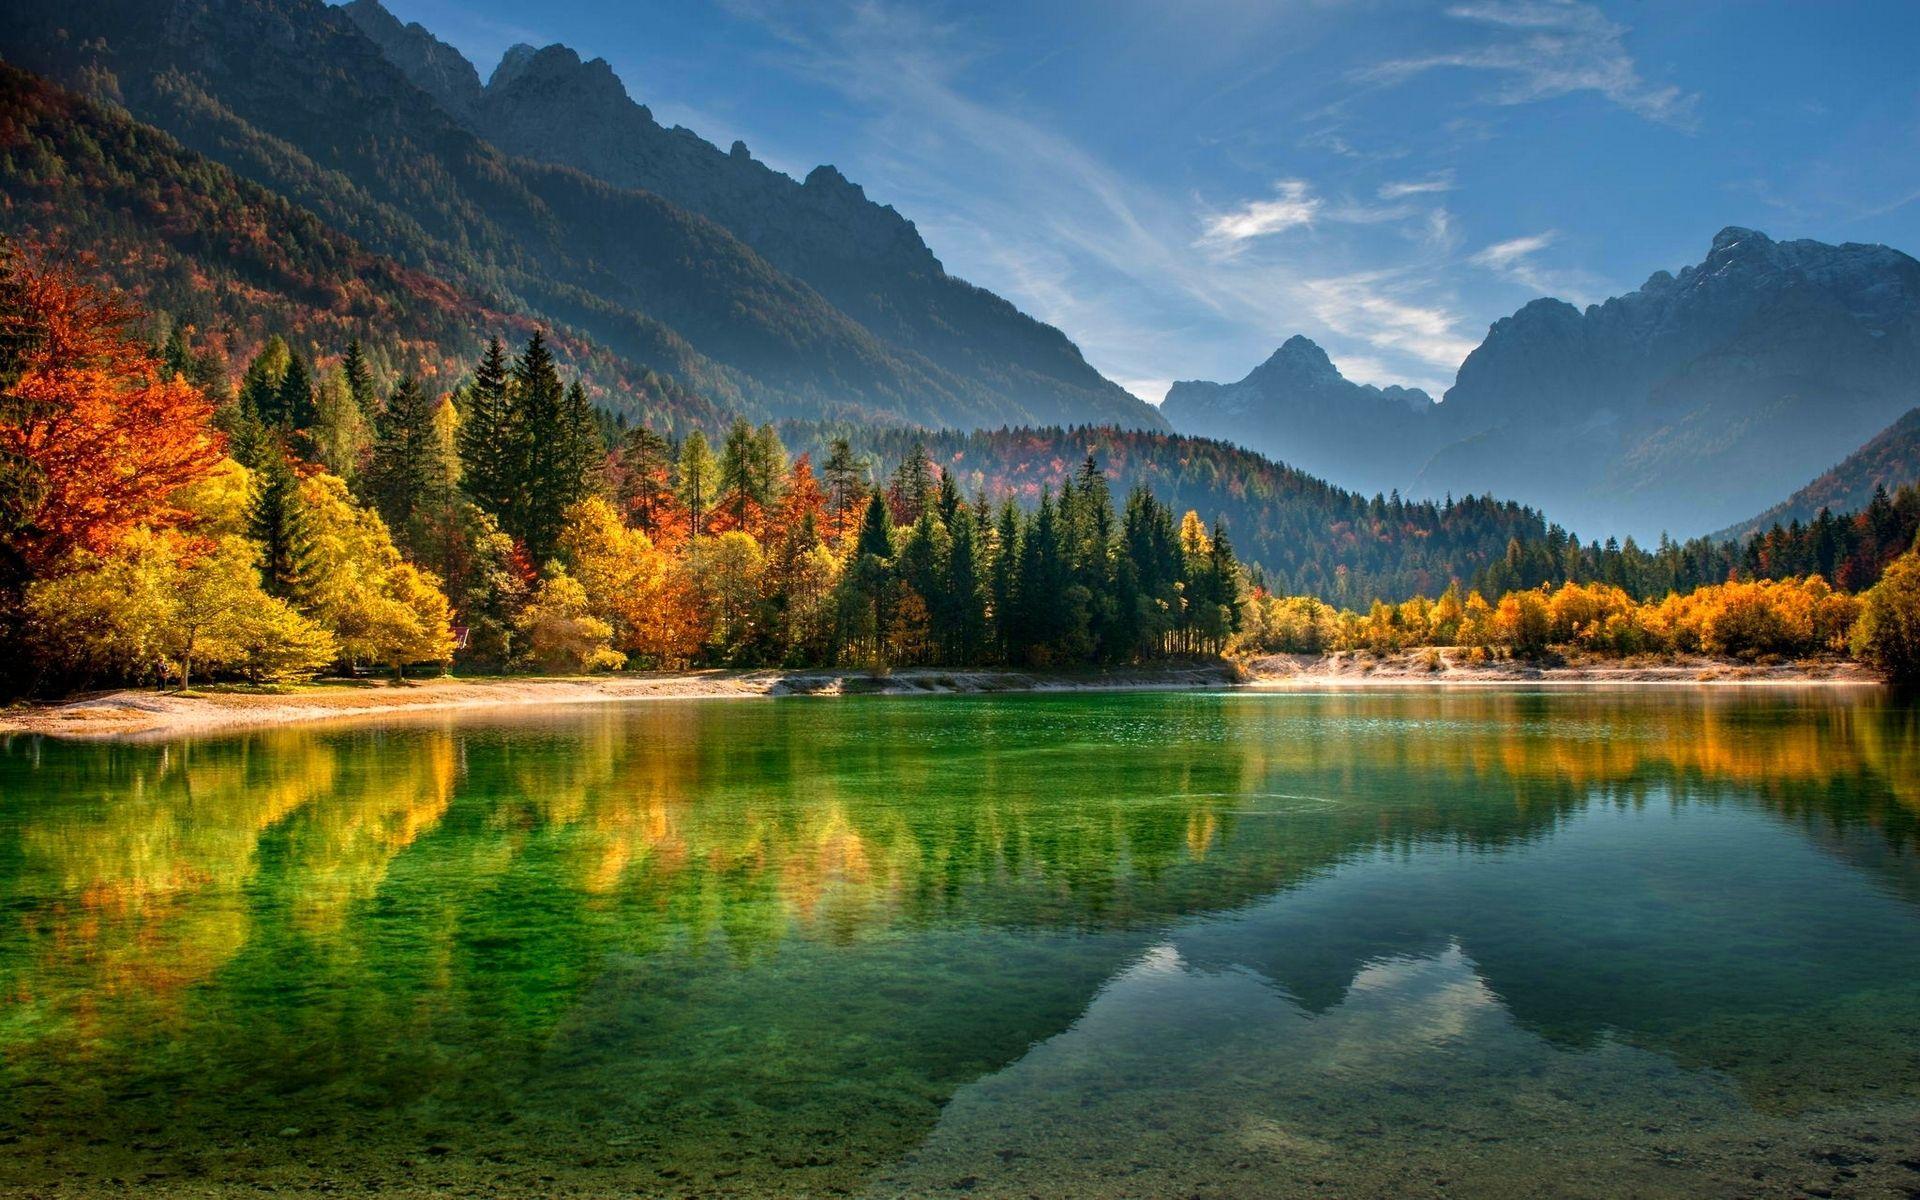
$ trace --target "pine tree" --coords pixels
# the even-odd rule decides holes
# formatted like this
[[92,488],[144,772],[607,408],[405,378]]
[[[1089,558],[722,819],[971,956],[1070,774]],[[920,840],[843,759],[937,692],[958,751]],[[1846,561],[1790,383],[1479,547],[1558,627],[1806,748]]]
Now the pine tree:
[[910,452],[896,470],[890,482],[889,496],[894,524],[907,525],[916,522],[921,514],[926,511],[935,498],[936,486],[934,468],[923,441],[916,440]]
[[289,356],[287,367],[279,379],[274,407],[276,423],[287,429],[298,431],[308,430],[313,426],[318,414],[314,399],[312,379],[304,362],[297,353]]
[[1019,573],[1021,526],[1019,511],[1010,499],[1002,504],[997,521],[989,568],[992,633],[1002,662],[1012,662],[1015,647],[1025,638],[1021,624],[1019,601]]
[[752,426],[743,418],[736,417],[724,438],[718,462],[718,508],[731,517],[733,528],[747,529],[753,515],[759,511],[759,501],[755,494],[755,435]]
[[304,515],[299,496],[299,480],[289,462],[285,448],[271,439],[262,451],[256,471],[253,498],[249,514],[249,534],[261,547],[260,570],[266,591],[280,598],[292,597],[305,582],[306,533]]
[[523,467],[517,489],[518,522],[503,519],[503,525],[523,542],[532,561],[545,562],[552,554],[569,508],[590,493],[600,447],[598,422],[581,386],[563,387],[552,357],[537,330],[513,368],[514,390],[524,448]]
[[458,435],[462,487],[478,507],[491,516],[510,534],[520,526],[519,506],[521,481],[525,473],[525,435],[513,403],[509,365],[500,339],[493,336],[466,392],[467,410]]
[[894,554],[892,530],[893,526],[888,505],[879,494],[875,493],[870,498],[861,526],[856,546],[856,554],[890,561]]
[[[358,407],[363,417],[371,424],[376,418],[378,401],[373,384],[371,369],[366,360],[361,342],[355,337],[349,340],[341,365],[342,376],[349,396]],[[499,347],[495,338],[494,349]]]
[[620,478],[619,499],[627,517],[635,526],[656,540],[665,526],[672,497],[670,446],[665,438],[642,425],[636,425],[625,435],[619,452]]
[[946,562],[946,572],[940,591],[946,615],[943,649],[951,662],[970,665],[978,662],[986,647],[987,627],[979,542],[973,511],[961,504],[945,522],[951,539]]
[[410,375],[402,380],[377,420],[374,445],[367,473],[367,494],[392,532],[403,541],[415,517],[445,499],[450,484],[448,467],[434,417],[435,407]]
[[853,522],[853,515],[865,489],[867,461],[854,453],[847,438],[842,437],[832,440],[828,459],[821,471],[828,490],[828,535],[831,540],[837,542],[843,538]]

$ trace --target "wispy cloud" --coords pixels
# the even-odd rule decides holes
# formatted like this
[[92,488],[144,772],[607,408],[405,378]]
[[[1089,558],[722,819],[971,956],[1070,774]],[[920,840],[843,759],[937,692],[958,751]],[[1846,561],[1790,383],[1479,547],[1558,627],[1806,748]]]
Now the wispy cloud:
[[1312,195],[1308,182],[1289,178],[1275,183],[1275,198],[1251,201],[1235,209],[1205,217],[1203,241],[1218,243],[1235,243],[1266,236],[1299,227],[1312,225],[1323,203]]
[[[1457,366],[1477,344],[1461,334],[1459,317],[1446,308],[1410,298],[1421,281],[1416,273],[1396,271],[1358,273],[1305,281],[1304,287],[1315,317],[1332,331],[1358,339],[1375,349],[1389,351],[1436,365]],[[1437,382],[1430,377],[1422,380],[1398,380],[1430,385]]]
[[1473,253],[1466,260],[1470,265],[1481,268],[1540,294],[1556,295],[1577,303],[1591,297],[1600,285],[1593,277],[1578,269],[1552,269],[1539,261],[1539,255],[1559,241],[1559,231],[1547,230],[1492,243]]
[[1469,261],[1475,265],[1502,272],[1510,271],[1522,264],[1531,256],[1551,245],[1558,237],[1557,231],[1549,230],[1538,234],[1522,236],[1489,245],[1471,256]]
[[1455,186],[1451,174],[1447,173],[1425,179],[1392,181],[1381,185],[1377,191],[1380,200],[1397,200],[1411,196],[1450,192]]
[[1497,104],[1519,104],[1590,91],[1650,120],[1686,130],[1695,127],[1698,96],[1673,85],[1645,80],[1624,42],[1627,29],[1611,20],[1595,6],[1575,0],[1480,0],[1448,8],[1448,15],[1490,30],[1493,38],[1481,44],[1450,51],[1393,60],[1361,71],[1361,77],[1389,83],[1442,67],[1486,71],[1503,76],[1503,83],[1490,97]]
[[[1193,197],[1118,170],[1023,106],[1018,95],[998,96],[975,87],[974,69],[992,50],[969,41],[968,30],[885,0],[853,0],[840,6],[749,8],[755,0],[731,0],[735,12],[756,18],[789,48],[777,65],[847,95],[867,115],[859,171],[870,195],[910,213],[935,252],[976,272],[1027,310],[1068,332],[1098,368],[1157,402],[1168,378],[1200,374],[1221,347],[1233,346],[1231,364],[1261,353],[1294,331],[1331,339],[1330,349],[1379,371],[1372,381],[1442,387],[1470,347],[1439,276],[1456,240],[1445,212],[1435,215],[1419,191],[1381,201],[1369,182],[1363,199],[1324,193],[1303,177],[1280,177],[1267,195],[1195,212]],[[1405,228],[1394,271],[1367,275],[1347,270],[1357,248],[1335,230],[1396,223]],[[1300,248],[1288,233],[1316,231],[1315,244]]]

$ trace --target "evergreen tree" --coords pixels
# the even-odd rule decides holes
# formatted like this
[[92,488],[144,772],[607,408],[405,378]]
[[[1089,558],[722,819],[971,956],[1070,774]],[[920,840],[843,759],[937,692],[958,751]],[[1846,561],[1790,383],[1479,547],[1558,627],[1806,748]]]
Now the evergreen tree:
[[435,409],[413,377],[404,377],[376,421],[375,438],[367,473],[367,496],[398,539],[413,549],[407,532],[417,516],[444,501],[450,484],[449,469],[434,418]]
[[[366,360],[360,340],[355,336],[348,343],[341,365],[342,376],[349,396],[369,423],[374,422],[377,417],[378,400],[374,388],[370,365]],[[492,348],[498,351],[498,340],[494,339]]]
[[731,517],[733,527],[745,529],[761,509],[762,501],[756,494],[756,437],[752,426],[743,418],[736,417],[724,438],[718,461],[718,508]]
[[306,537],[304,515],[299,495],[299,480],[288,461],[287,452],[276,440],[269,440],[260,454],[254,482],[254,493],[249,513],[249,534],[261,548],[260,567],[263,583],[269,593],[284,599],[295,595],[305,582]]
[[875,493],[870,499],[863,519],[856,545],[856,554],[865,555],[884,560],[890,560],[894,553],[892,530],[893,526],[888,505],[879,494]]
[[910,452],[895,471],[889,486],[889,496],[894,523],[900,525],[912,524],[933,503],[936,493],[936,485],[934,468],[923,441],[916,440]]
[[298,354],[291,354],[276,389],[273,422],[288,430],[301,431],[311,429],[318,416],[314,399],[312,379],[304,362]]
[[864,458],[855,455],[848,440],[843,436],[832,440],[828,458],[822,469],[822,476],[828,491],[828,534],[831,540],[838,542],[853,524],[855,512],[865,490],[867,463]]
[[672,498],[670,445],[665,438],[642,425],[635,425],[623,438],[619,453],[620,479],[619,497],[623,510],[635,526],[656,540],[664,527]]
[[531,560],[542,563],[552,556],[568,509],[591,492],[593,470],[599,456],[599,431],[593,410],[577,380],[572,387],[564,387],[542,336],[537,330],[513,368],[514,392],[524,447],[523,468],[518,490],[518,521],[502,520],[503,527],[522,541]]
[[1019,575],[1021,524],[1019,511],[1010,499],[1002,504],[997,521],[989,571],[992,636],[1002,662],[1012,662],[1015,648],[1025,637],[1019,606]]
[[521,483],[525,475],[525,433],[513,402],[510,370],[500,338],[493,336],[466,392],[467,410],[458,435],[462,487],[478,507],[497,520],[510,535],[520,527],[519,507]]
[[959,664],[971,664],[978,661],[986,649],[987,629],[980,546],[974,514],[967,506],[959,505],[944,524],[950,536],[945,575],[938,588],[945,610],[942,649],[947,661]]

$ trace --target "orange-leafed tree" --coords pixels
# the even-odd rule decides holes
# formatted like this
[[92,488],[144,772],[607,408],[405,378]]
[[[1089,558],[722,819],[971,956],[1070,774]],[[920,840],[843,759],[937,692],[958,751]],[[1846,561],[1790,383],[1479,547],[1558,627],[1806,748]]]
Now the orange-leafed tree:
[[810,516],[817,527],[823,523],[826,515],[827,499],[811,466],[810,455],[802,453],[793,463],[781,496],[776,519],[778,528],[767,531],[770,538],[802,526]]
[[177,491],[206,477],[221,459],[223,440],[211,424],[211,405],[201,391],[181,378],[163,379],[151,353],[127,332],[131,311],[121,300],[79,283],[67,270],[28,262],[0,246],[0,522],[0,534],[15,578],[42,576],[69,551],[105,552],[136,525],[161,529],[189,518],[173,499]]

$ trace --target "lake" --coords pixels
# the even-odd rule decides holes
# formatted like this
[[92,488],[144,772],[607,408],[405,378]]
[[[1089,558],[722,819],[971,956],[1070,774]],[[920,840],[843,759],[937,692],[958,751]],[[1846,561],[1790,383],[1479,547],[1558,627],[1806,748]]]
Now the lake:
[[641,703],[277,730],[152,744],[0,743],[0,1192],[414,1191],[513,1194],[1147,1196],[1915,1195],[1920,1168],[1920,711],[1871,691],[1687,690],[1112,694]]

